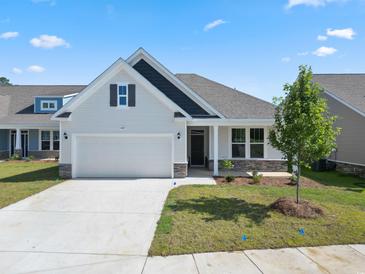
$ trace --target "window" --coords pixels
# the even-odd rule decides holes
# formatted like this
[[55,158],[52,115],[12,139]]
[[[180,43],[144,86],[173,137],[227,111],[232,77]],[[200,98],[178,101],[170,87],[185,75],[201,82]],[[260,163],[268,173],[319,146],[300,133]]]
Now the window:
[[59,150],[60,144],[60,140],[59,131],[47,131],[49,130],[43,131],[43,129],[40,133],[40,149],[43,150]]
[[50,139],[51,141],[50,131],[41,131],[41,150],[49,150],[51,149],[50,145],[51,145]]
[[44,111],[56,111],[57,109],[57,101],[55,100],[42,100],[41,103],[41,110]]
[[119,106],[128,106],[128,98],[127,85],[119,85],[118,88],[118,100]]
[[264,158],[264,129],[262,128],[251,128],[250,131],[250,154],[251,158]]
[[231,138],[232,144],[232,158],[245,158],[245,137],[246,139],[245,129],[243,128],[235,128],[237,129],[232,129],[232,140]]
[[53,150],[59,150],[59,131],[53,131]]

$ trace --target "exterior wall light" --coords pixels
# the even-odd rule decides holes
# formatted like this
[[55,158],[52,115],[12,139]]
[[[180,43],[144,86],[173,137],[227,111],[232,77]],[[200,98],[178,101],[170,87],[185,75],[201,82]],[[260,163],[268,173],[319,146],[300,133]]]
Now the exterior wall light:
[[65,131],[63,135],[65,140],[69,139],[68,138],[68,135]]
[[177,139],[179,140],[181,137],[181,133],[179,131],[177,134]]

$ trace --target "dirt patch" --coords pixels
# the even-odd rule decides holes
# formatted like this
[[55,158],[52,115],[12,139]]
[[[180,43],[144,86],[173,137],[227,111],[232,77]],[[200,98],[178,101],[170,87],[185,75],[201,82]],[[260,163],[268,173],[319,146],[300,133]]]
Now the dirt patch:
[[271,208],[285,215],[290,216],[301,218],[316,218],[324,215],[324,213],[322,209],[321,208],[311,204],[309,201],[301,200],[298,205],[295,200],[290,198],[279,198],[279,199],[274,202],[274,203],[270,205]]
[[[285,177],[263,177],[258,185],[273,186],[281,187],[288,186],[295,186],[295,182],[294,185],[289,178]],[[229,184],[238,185],[251,185],[254,183],[253,182],[252,178],[244,177],[237,177],[231,182],[227,182],[224,177],[214,177],[215,180],[218,185],[225,185]],[[302,176],[300,180],[301,184],[301,187],[306,187],[317,188],[324,187],[323,185],[313,180],[303,177]]]

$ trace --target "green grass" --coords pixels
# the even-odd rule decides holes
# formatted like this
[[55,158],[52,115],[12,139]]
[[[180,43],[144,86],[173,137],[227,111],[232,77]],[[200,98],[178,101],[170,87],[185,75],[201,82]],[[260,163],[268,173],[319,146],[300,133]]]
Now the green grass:
[[10,161],[6,162],[0,163],[0,208],[1,208],[32,195],[61,182],[58,176],[58,164],[51,162],[40,162],[36,161],[32,162],[25,162],[21,161],[17,162]]
[[[236,186],[232,185],[220,186],[182,186],[172,190],[166,200],[161,218],[158,224],[153,242],[149,251],[149,255],[165,255],[201,252],[228,251],[249,249],[274,248],[302,246],[311,246],[335,244],[365,243],[365,192],[363,184],[365,180],[332,172],[324,173],[306,171],[306,176],[316,179],[325,185],[333,185],[337,187],[309,188],[302,188],[301,193],[302,197],[323,208],[326,216],[315,219],[301,219],[293,217],[288,217],[269,209],[269,205],[278,198],[284,196],[295,197],[295,187]],[[304,228],[305,232],[304,237],[298,233],[299,228]],[[245,233],[247,241],[241,240]]]

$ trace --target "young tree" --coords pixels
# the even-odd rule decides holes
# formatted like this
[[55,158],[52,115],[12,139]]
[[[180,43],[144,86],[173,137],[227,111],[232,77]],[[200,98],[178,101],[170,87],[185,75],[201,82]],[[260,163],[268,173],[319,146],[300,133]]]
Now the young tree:
[[9,79],[5,77],[0,77],[0,86],[10,86],[13,84],[11,84]]
[[285,98],[274,98],[274,102],[276,106],[275,117],[275,122],[273,128],[269,134],[269,138],[271,145],[281,151],[289,163],[297,167],[296,198],[296,202],[299,203],[300,176],[301,166],[308,166],[315,161],[328,156],[336,146],[335,141],[340,129],[333,126],[336,116],[331,116],[329,113],[326,100],[321,95],[323,89],[317,84],[312,82],[312,73],[311,69],[303,65],[299,67],[299,74],[294,84],[284,84]]

